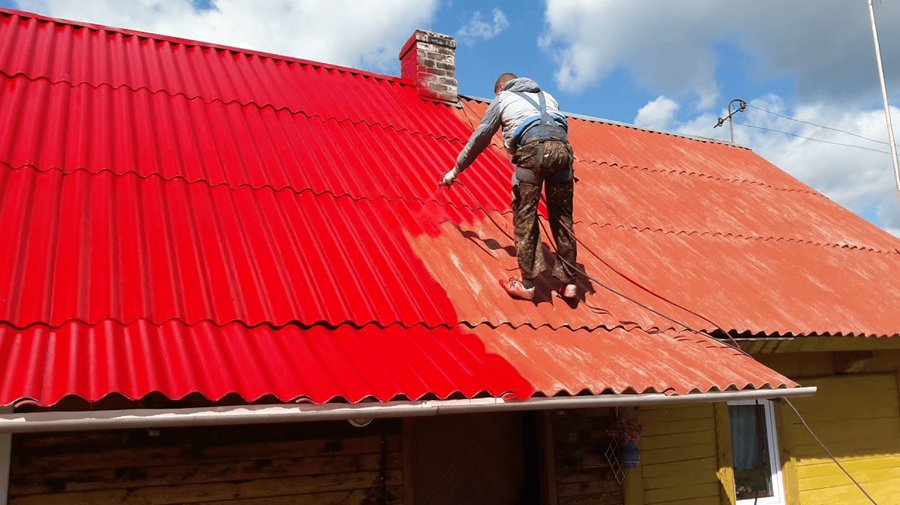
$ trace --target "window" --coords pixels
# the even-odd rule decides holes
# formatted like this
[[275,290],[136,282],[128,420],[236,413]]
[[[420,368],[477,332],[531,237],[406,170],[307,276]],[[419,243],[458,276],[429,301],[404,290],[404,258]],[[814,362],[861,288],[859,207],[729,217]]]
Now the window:
[[758,401],[747,401],[729,402],[728,406],[732,455],[737,505],[785,505],[772,402],[765,400]]

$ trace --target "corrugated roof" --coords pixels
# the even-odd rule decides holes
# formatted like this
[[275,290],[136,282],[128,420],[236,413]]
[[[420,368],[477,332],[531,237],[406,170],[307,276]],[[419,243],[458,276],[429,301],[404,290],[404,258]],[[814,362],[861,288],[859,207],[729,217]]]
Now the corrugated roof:
[[[651,311],[582,278],[583,301],[573,306],[545,294],[534,304],[511,300],[497,287],[497,279],[516,274],[508,206],[510,165],[497,145],[460,178],[472,192],[435,190],[437,178],[451,165],[486,105],[467,98],[461,108],[425,101],[402,79],[228,48],[0,11],[0,234],[13,245],[0,248],[0,352],[8,361],[0,373],[0,406],[26,397],[48,406],[71,394],[94,401],[114,392],[135,400],[155,390],[175,399],[196,392],[214,400],[233,392],[250,402],[265,396],[315,401],[466,396],[592,394],[658,391],[675,394],[731,388],[793,387],[797,384],[718,342],[685,330],[673,319],[697,329],[776,334],[897,335],[900,315],[892,308],[900,298],[900,243],[746,149],[585,119],[572,119],[569,133],[577,155],[576,234],[585,242],[578,259],[589,274]],[[546,292],[554,281],[542,276],[538,286]]]
[[[27,397],[41,405],[53,405],[70,394],[95,402],[114,392],[135,400],[157,391],[175,400],[197,392],[214,401],[234,392],[249,402],[270,396],[286,402],[302,400],[323,403],[340,398],[353,402],[368,398],[388,400],[512,395],[521,399],[539,395],[594,393],[654,392],[681,394],[737,387],[785,386],[784,379],[735,349],[702,337],[619,329],[599,334],[585,331],[477,327],[435,328],[367,325],[359,328],[348,325],[331,328],[321,325],[305,328],[292,324],[279,328],[232,323],[222,326],[207,322],[188,325],[176,320],[158,324],[142,321],[126,324],[108,320],[93,326],[74,321],[53,329],[38,324],[21,331],[0,323],[0,355],[5,356],[6,366],[0,372],[0,404]],[[778,380],[777,384],[760,384],[761,376]]]

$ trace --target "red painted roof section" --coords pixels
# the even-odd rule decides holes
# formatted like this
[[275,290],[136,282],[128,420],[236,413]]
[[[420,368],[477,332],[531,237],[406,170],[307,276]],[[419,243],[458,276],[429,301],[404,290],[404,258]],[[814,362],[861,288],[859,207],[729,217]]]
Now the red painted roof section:
[[486,105],[465,99],[463,109],[422,100],[411,83],[397,78],[282,57],[0,10],[0,236],[11,239],[0,251],[0,391],[0,406],[27,399],[49,406],[72,394],[93,402],[113,393],[137,400],[154,391],[176,399],[195,392],[215,401],[233,393],[251,402],[264,397],[317,402],[512,394],[516,397],[641,392],[684,394],[734,388],[793,387],[797,384],[727,346],[683,328],[775,334],[897,335],[900,322],[894,303],[900,300],[900,241],[860,219],[746,149],[589,120],[572,119],[570,135],[577,155],[576,233],[584,243],[578,259],[590,275],[633,302],[583,278],[584,299],[574,307],[546,294],[554,281],[542,276],[538,304],[509,300],[496,281],[515,273],[509,204],[511,166],[497,145],[460,177],[475,198],[460,189],[435,191],[438,176],[451,166]]

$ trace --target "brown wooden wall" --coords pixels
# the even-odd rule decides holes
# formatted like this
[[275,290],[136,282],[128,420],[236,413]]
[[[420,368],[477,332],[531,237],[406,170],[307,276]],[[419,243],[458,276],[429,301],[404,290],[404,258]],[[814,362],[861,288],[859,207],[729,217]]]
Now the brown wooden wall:
[[604,454],[611,440],[606,431],[615,420],[615,408],[600,408],[595,409],[557,411],[550,413],[554,458],[554,477],[556,502],[560,505],[617,505],[625,503],[622,486],[618,483]]
[[413,419],[405,425],[407,440],[411,441],[411,459],[412,503],[419,505],[511,505],[538,503],[536,491],[529,491],[525,453],[524,415],[520,413],[490,413],[486,414],[456,415]]
[[345,422],[164,429],[158,431],[138,430],[22,435],[14,435],[9,496],[11,505],[44,504],[134,504],[215,503],[269,505],[300,503],[313,505],[340,504],[376,505],[402,503],[403,465],[399,421],[381,420],[359,430]]

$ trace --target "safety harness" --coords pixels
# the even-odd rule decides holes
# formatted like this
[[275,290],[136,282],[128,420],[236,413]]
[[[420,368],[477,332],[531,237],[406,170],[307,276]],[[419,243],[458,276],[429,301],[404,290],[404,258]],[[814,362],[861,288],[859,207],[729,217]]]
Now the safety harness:
[[538,92],[539,104],[523,92],[515,91],[513,92],[522,98],[538,110],[540,114],[527,118],[514,132],[513,136],[517,146],[522,144],[527,140],[537,139],[538,140],[558,140],[563,141],[567,140],[567,132],[568,124],[565,118],[556,114],[549,114],[547,111],[545,98],[543,92]]
[[[537,146],[537,160],[545,159],[545,149],[552,149],[555,143],[559,150],[559,142],[565,142],[565,149],[569,149],[569,167],[571,167],[571,147],[568,146],[567,135],[568,124],[565,118],[556,114],[548,114],[545,99],[543,92],[538,92],[539,104],[523,92],[514,91],[514,93],[524,99],[538,110],[540,114],[526,119],[514,132],[513,137],[517,149],[522,148],[523,145],[537,142],[542,143]],[[537,184],[544,180],[554,183],[568,181],[575,177],[571,168],[563,170],[557,168],[547,167],[550,171],[542,170],[542,166],[540,162],[527,168],[519,164],[514,176],[519,181]]]

